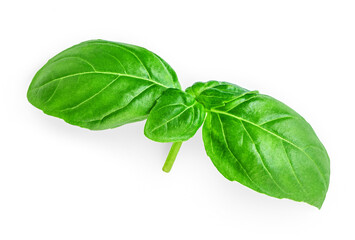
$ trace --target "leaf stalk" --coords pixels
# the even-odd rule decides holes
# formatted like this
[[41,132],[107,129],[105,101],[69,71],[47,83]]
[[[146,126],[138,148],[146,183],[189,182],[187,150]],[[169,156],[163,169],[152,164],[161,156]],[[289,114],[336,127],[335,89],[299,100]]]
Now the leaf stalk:
[[169,173],[173,165],[177,155],[179,151],[182,144],[182,142],[174,142],[172,145],[170,150],[163,167],[162,170],[167,173]]

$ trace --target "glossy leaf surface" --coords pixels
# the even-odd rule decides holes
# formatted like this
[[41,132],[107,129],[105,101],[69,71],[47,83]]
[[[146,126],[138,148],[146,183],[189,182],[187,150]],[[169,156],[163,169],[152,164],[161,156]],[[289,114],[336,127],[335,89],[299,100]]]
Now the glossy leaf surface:
[[167,63],[155,54],[143,48],[131,45],[100,40],[92,40],[74,46],[60,53],[48,61],[36,74],[29,88],[27,96],[29,101],[35,106],[50,115],[64,119],[68,123],[95,130],[113,128],[128,123],[145,119],[155,102],[167,88],[180,88],[176,74]]
[[147,120],[144,131],[145,135],[152,140],[160,142],[168,142],[185,141],[192,137],[201,126],[205,117],[204,107],[199,103],[190,95],[178,89],[167,89],[157,101],[156,105],[152,109]]
[[306,202],[320,208],[325,198],[329,183],[330,167],[327,152],[311,127],[300,115],[284,104],[271,97],[253,92],[245,93],[241,88],[240,97],[229,101],[221,102],[218,107],[209,109],[203,128],[203,138],[206,151],[216,167],[227,179],[238,182],[259,192],[279,198],[288,198],[293,200]]

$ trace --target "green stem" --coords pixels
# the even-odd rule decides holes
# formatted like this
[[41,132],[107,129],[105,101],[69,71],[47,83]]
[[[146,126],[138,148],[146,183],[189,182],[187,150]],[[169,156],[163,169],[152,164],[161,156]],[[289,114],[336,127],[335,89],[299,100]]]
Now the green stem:
[[182,144],[182,142],[175,142],[173,143],[168,155],[164,165],[162,169],[163,171],[167,173],[170,172],[171,169],[173,165],[180,148]]

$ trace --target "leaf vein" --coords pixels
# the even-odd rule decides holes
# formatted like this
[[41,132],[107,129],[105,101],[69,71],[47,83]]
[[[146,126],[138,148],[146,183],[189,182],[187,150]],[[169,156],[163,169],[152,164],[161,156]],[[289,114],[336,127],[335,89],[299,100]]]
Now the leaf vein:
[[156,130],[170,122],[175,119],[181,115],[189,109],[193,107],[195,104],[196,106],[196,101],[195,103],[191,105],[187,108],[172,118],[162,124],[159,125],[150,131],[152,132],[156,131]]
[[147,90],[153,86],[155,85],[153,84],[150,85],[144,89],[138,94],[131,99],[127,104],[123,106],[108,113],[108,114],[104,116],[100,119],[95,120],[91,121],[89,121],[86,123],[91,122],[96,122],[96,121],[100,122],[105,121],[103,120],[109,117],[119,111],[125,109],[123,108],[129,107],[127,106],[133,102],[133,101]]
[[72,110],[79,107],[80,106],[92,99],[108,88],[110,86],[120,78],[122,76],[118,76],[114,79],[108,84],[100,90],[88,98],[84,100],[78,104],[72,107],[66,108],[59,111],[61,112],[71,110]]
[[48,103],[53,97],[55,94],[60,84],[60,81],[55,88],[55,89],[52,93],[50,97],[42,104],[44,104]]
[[257,146],[254,141],[249,132],[246,128],[241,120],[239,120],[243,128],[252,142],[254,146],[256,151],[259,156],[263,167],[269,176],[278,188],[284,193],[288,195],[290,194],[282,188],[276,181],[272,175],[269,169],[266,167],[265,162],[265,161],[262,156],[257,147]]
[[78,59],[88,64],[93,70],[94,71],[96,71],[95,67],[90,62],[85,59],[81,57],[73,56],[64,56],[64,57],[57,59],[53,61],[49,62],[49,64],[53,64],[59,61],[70,58]]
[[295,178],[296,178],[297,181],[301,188],[304,193],[308,194],[305,190],[304,186],[301,183],[295,171],[292,163],[289,157],[287,152],[283,141],[282,140],[282,145],[287,158],[290,165]]
[[287,119],[296,119],[295,117],[291,116],[282,116],[284,117],[280,117],[275,119],[268,120],[258,125],[262,126],[269,123],[282,120]]
[[248,172],[244,166],[239,160],[231,149],[229,145],[228,141],[225,135],[224,127],[219,115],[218,113],[217,116],[219,120],[221,126],[222,134],[228,150],[232,155],[235,159],[238,164],[239,164],[250,181],[258,188],[262,191],[264,192],[268,192],[264,190],[260,187],[260,185],[253,181]]
[[92,44],[107,45],[122,49],[128,52],[134,56],[140,63],[143,67],[147,73],[148,74],[148,78],[152,80],[152,79],[148,70],[145,65],[137,55],[126,47],[124,47],[120,45],[116,45],[108,43],[104,43],[96,42]]
[[125,73],[125,74],[129,74],[128,73],[120,60],[110,53],[105,51],[107,54],[114,58],[123,69]]

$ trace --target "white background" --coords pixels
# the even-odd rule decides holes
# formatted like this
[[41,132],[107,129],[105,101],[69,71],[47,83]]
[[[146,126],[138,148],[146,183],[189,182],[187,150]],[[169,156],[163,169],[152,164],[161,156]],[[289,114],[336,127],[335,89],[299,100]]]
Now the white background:
[[[326,239],[354,239],[355,189],[354,91],[355,69],[355,1],[314,1],[310,0],[284,1],[184,1],[102,1],[33,1],[1,1],[0,6],[0,63],[1,69],[0,90],[0,239],[47,239],[106,239]],[[116,129],[96,132],[69,125],[61,120],[46,115],[28,103],[26,97],[27,88],[36,71],[50,58],[66,48],[83,41],[97,38],[134,44],[145,47],[161,56],[175,69],[184,89],[197,81],[217,80],[226,81],[273,96],[295,109],[310,122],[327,149],[331,159],[331,181],[327,197],[321,210],[303,203],[276,199],[255,192],[235,182],[229,182],[217,171],[205,153],[200,132],[183,145],[171,172],[167,174],[160,170],[171,145],[151,142],[143,134],[144,122],[130,124]]]

